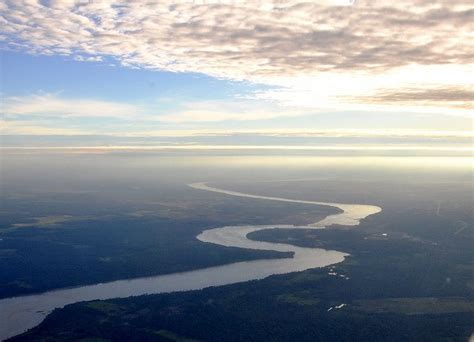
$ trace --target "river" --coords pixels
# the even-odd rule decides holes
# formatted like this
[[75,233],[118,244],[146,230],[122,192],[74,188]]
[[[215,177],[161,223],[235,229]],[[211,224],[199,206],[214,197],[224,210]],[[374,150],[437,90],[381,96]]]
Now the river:
[[241,262],[178,273],[109,282],[51,291],[39,294],[8,298],[0,300],[0,341],[15,336],[38,325],[53,310],[76,302],[100,299],[105,299],[171,292],[193,290],[265,278],[271,275],[301,271],[312,268],[323,267],[341,262],[348,254],[337,251],[314,248],[302,248],[286,244],[254,241],[246,238],[249,233],[265,229],[281,228],[288,229],[322,229],[333,224],[358,226],[360,220],[381,211],[380,207],[368,205],[331,203],[263,196],[243,193],[211,187],[204,183],[194,183],[188,185],[196,190],[207,191],[234,196],[265,200],[338,207],[343,212],[331,215],[313,224],[305,226],[281,225],[261,225],[227,226],[206,230],[198,235],[197,239],[203,242],[232,247],[287,252],[293,252],[293,258],[269,259]]

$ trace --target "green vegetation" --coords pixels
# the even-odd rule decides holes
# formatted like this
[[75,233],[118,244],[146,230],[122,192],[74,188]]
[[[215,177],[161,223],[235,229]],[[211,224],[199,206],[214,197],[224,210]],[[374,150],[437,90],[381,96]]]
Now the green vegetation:
[[294,293],[290,293],[284,294],[276,297],[278,301],[282,301],[288,303],[296,304],[301,305],[315,305],[319,303],[318,299],[313,297],[310,292],[306,292],[302,291],[304,292],[292,294]]
[[18,221],[13,214],[0,221],[0,298],[10,297],[60,288],[123,279],[171,273],[260,258],[285,257],[289,254],[270,251],[245,250],[202,243],[195,238],[202,230],[232,224],[251,223],[255,224],[272,222],[307,223],[315,218],[327,215],[331,210],[311,206],[291,205],[269,202],[256,206],[254,202],[237,199],[222,201],[202,199],[198,204],[191,196],[188,204],[178,207],[172,202],[166,206],[160,201],[156,210],[138,211],[133,206],[121,212],[115,207],[106,215],[99,215],[95,218],[86,218],[90,208],[80,209],[86,205],[75,205],[74,197],[67,203],[79,211],[72,215],[48,215],[35,219]]
[[474,314],[474,301],[463,298],[450,297],[440,298],[429,297],[427,298],[394,298],[365,300],[357,300],[353,302],[355,310],[376,313],[400,313],[408,315],[439,314],[450,313],[460,313],[465,312]]
[[159,336],[162,337],[171,341],[182,342],[199,342],[199,340],[191,339],[186,338],[176,334],[170,331],[166,330],[160,330],[155,333]]
[[[182,337],[207,341],[415,341],[466,341],[473,332],[474,322],[474,292],[471,286],[473,251],[468,247],[474,241],[454,234],[450,240],[446,232],[442,234],[436,229],[452,230],[450,225],[435,225],[418,230],[418,235],[406,235],[407,226],[399,226],[396,222],[387,220],[392,214],[388,212],[366,220],[358,230],[339,229],[319,230],[267,230],[253,233],[252,238],[291,243],[302,246],[317,246],[350,252],[351,256],[342,263],[320,269],[272,277],[262,280],[189,292],[157,295],[74,304],[53,312],[40,326],[12,341],[71,340],[93,336],[115,340],[148,341],[157,340],[157,331],[170,331],[171,335],[161,334],[160,338]],[[421,219],[419,213],[405,214],[403,222],[412,222]]]
[[[229,189],[290,198],[340,200],[350,203],[360,203],[360,199],[383,207],[383,212],[367,219],[356,229],[341,227],[324,230],[266,230],[253,233],[250,238],[309,247],[319,247],[347,252],[351,254],[344,262],[329,267],[267,278],[263,280],[187,292],[145,296],[74,304],[53,312],[41,325],[11,340],[16,341],[65,341],[90,340],[125,341],[171,341],[175,340],[230,341],[467,341],[474,330],[474,284],[472,275],[474,267],[474,232],[472,210],[472,188],[461,182],[422,183],[419,179],[384,182],[330,182],[292,183],[291,188],[282,182],[268,189],[240,186]],[[90,263],[90,270],[78,268],[66,275],[81,274],[74,282],[94,280],[95,264],[104,264],[99,277],[116,277],[142,273],[144,269],[156,272],[265,256],[254,251],[236,250],[198,243],[193,237],[204,228],[235,224],[302,223],[314,222],[323,212],[303,206],[221,197],[214,203],[215,195],[201,194],[180,208],[172,201],[168,208],[161,203],[158,213],[143,205],[123,210],[124,214],[88,222],[69,221],[60,229],[34,229],[22,228],[4,235],[5,239],[30,241],[28,245],[7,247],[3,255],[15,255],[31,248],[36,258],[44,252],[45,244],[35,249],[35,243],[54,242],[53,255],[67,257],[59,261],[47,259],[52,264],[32,266],[51,270],[63,267],[76,250],[80,265]],[[85,250],[99,253],[90,261]],[[32,269],[26,267],[21,272],[23,279]],[[54,278],[50,285],[58,286],[60,282]],[[465,179],[470,182],[473,175],[466,173]],[[52,215],[34,213],[36,217]],[[33,284],[42,279],[38,275]]]

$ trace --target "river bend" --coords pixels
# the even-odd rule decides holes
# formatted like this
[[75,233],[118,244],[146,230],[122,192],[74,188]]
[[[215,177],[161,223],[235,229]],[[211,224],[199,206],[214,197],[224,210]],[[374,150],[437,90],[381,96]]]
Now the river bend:
[[330,215],[315,223],[305,226],[283,225],[256,225],[228,226],[206,230],[197,236],[200,241],[225,246],[251,249],[293,252],[293,258],[267,259],[241,262],[184,272],[156,276],[122,280],[64,289],[54,290],[39,294],[8,298],[0,300],[0,340],[14,336],[38,325],[53,310],[75,302],[106,299],[180,291],[193,290],[265,278],[271,275],[301,271],[312,268],[323,267],[343,261],[347,254],[338,251],[315,248],[303,248],[286,244],[255,241],[247,238],[249,233],[265,229],[322,229],[333,224],[352,226],[358,225],[360,220],[381,211],[380,207],[370,205],[333,203],[281,198],[248,194],[212,187],[204,183],[193,183],[188,185],[194,189],[234,196],[264,200],[330,206],[342,209],[341,213]]

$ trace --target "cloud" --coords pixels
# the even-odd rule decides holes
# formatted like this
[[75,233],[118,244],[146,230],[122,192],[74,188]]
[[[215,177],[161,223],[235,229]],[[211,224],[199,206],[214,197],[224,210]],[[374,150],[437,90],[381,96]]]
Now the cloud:
[[128,121],[133,120],[151,124],[161,123],[187,123],[233,121],[246,121],[265,120],[284,117],[295,117],[309,114],[309,112],[288,108],[280,108],[248,99],[236,100],[224,100],[189,102],[183,105],[179,109],[175,109],[164,114],[160,114],[161,110],[158,104],[150,105],[135,105],[117,102],[87,99],[77,99],[63,98],[54,94],[44,94],[31,96],[13,97],[6,97],[4,112],[9,118],[43,119],[48,120],[60,118],[65,119],[100,119],[104,118],[124,120]]
[[102,56],[88,56],[76,55],[78,56],[74,56],[74,60],[78,61],[95,62],[102,62],[103,60]]
[[133,126],[124,131],[119,129],[109,130],[105,133],[100,129],[89,129],[74,127],[59,127],[53,122],[6,120],[0,120],[0,130],[3,135],[46,135],[88,137],[95,136],[125,138],[163,138],[169,144],[168,138],[177,138],[177,141],[189,144],[189,141],[181,139],[192,138],[194,139],[218,137],[249,137],[253,139],[257,137],[276,138],[381,138],[398,138],[402,139],[415,138],[440,139],[455,139],[470,143],[474,137],[474,130],[446,130],[395,128],[375,129],[365,129],[361,128],[345,129],[290,128],[264,128],[254,129],[230,128],[161,129],[157,129],[151,126],[141,128],[135,131]]
[[311,114],[311,112],[299,110],[292,108],[280,108],[266,104],[254,103],[257,101],[241,100],[239,101],[205,101],[190,103],[186,104],[181,110],[167,114],[158,116],[156,120],[169,123],[188,123],[209,122],[232,121],[245,121],[268,120],[278,118],[285,118],[302,116]]
[[359,97],[354,100],[358,102],[392,104],[413,104],[428,105],[440,103],[447,105],[453,109],[459,108],[472,111],[474,108],[474,89],[467,87],[442,87],[444,88],[422,89],[411,88],[405,89],[385,90],[381,90],[373,96]]
[[54,94],[37,95],[17,97],[9,97],[5,99],[4,112],[6,115],[15,117],[24,116],[60,117],[65,118],[78,117],[82,118],[93,117],[98,117],[120,119],[131,119],[143,113],[144,109],[139,106],[123,103],[108,101],[88,99],[72,99],[62,98]]
[[[391,93],[398,93],[397,89],[418,88],[421,95],[426,89],[451,87],[459,81],[456,75],[466,78],[472,71],[474,44],[474,10],[470,0],[403,0],[390,2],[378,0],[359,0],[351,7],[352,1],[338,0],[322,0],[309,2],[244,0],[240,1],[155,1],[144,4],[140,1],[18,1],[6,1],[1,4],[0,35],[4,48],[25,51],[36,54],[72,55],[76,60],[99,61],[106,57],[115,59],[124,66],[181,72],[197,72],[221,78],[237,79],[282,86],[281,90],[259,94],[259,98],[264,98],[288,105],[287,95],[291,95],[305,106],[314,109],[380,109],[381,101],[375,107],[374,98],[387,87],[385,83],[387,73]],[[461,103],[453,107],[449,98],[444,104],[441,98],[426,104],[418,100],[416,106],[407,106],[407,111],[427,106],[429,111],[460,113],[467,106]],[[438,75],[446,75],[432,82],[428,73],[422,71],[438,67]],[[195,120],[201,112],[182,113],[182,120]],[[448,72],[454,65],[462,72],[452,75]],[[214,121],[217,114],[207,113],[207,119]],[[398,101],[396,106],[404,106],[411,101]],[[355,105],[368,99],[364,107]],[[414,71],[408,79],[406,70]],[[232,114],[228,118],[232,120],[238,117]],[[167,118],[177,122],[177,116]],[[344,101],[351,97],[359,100]]]
[[328,111],[333,110],[346,111],[401,112],[442,114],[474,118],[472,110],[472,85],[471,68],[461,65],[409,65],[379,74],[370,75],[362,73],[327,73],[318,77],[307,77],[283,78],[277,81],[282,87],[257,92],[253,98],[275,101],[285,106],[297,106],[318,111]]
[[57,127],[43,123],[41,124],[31,122],[15,121],[10,121],[2,120],[0,123],[0,130],[2,133],[2,135],[64,135],[83,135],[89,133],[82,129],[61,127]]
[[175,71],[201,72],[217,76],[243,79],[308,74],[331,70],[384,70],[415,63],[423,65],[438,64],[469,64],[472,57],[472,17],[474,12],[469,0],[446,1],[408,0],[393,2],[361,0],[354,6],[327,6],[349,1],[323,1],[309,2],[287,1],[209,1],[199,4],[194,1],[156,1],[143,6],[142,2],[122,1],[78,2],[70,1],[50,1],[48,7],[37,1],[10,1],[3,4],[3,36],[14,45],[35,53],[82,54],[113,56],[125,64]]

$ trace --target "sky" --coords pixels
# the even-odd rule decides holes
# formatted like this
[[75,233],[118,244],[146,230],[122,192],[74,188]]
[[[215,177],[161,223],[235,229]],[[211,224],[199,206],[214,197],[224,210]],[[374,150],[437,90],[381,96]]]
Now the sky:
[[77,144],[216,144],[279,145],[291,144],[318,145],[324,142],[352,144],[355,140],[380,144],[444,143],[472,149],[473,123],[474,5],[468,0],[438,1],[416,0],[390,2],[382,1],[316,0],[310,2],[288,1],[132,1],[46,0],[10,1],[0,1],[1,102],[3,143],[27,146]]

